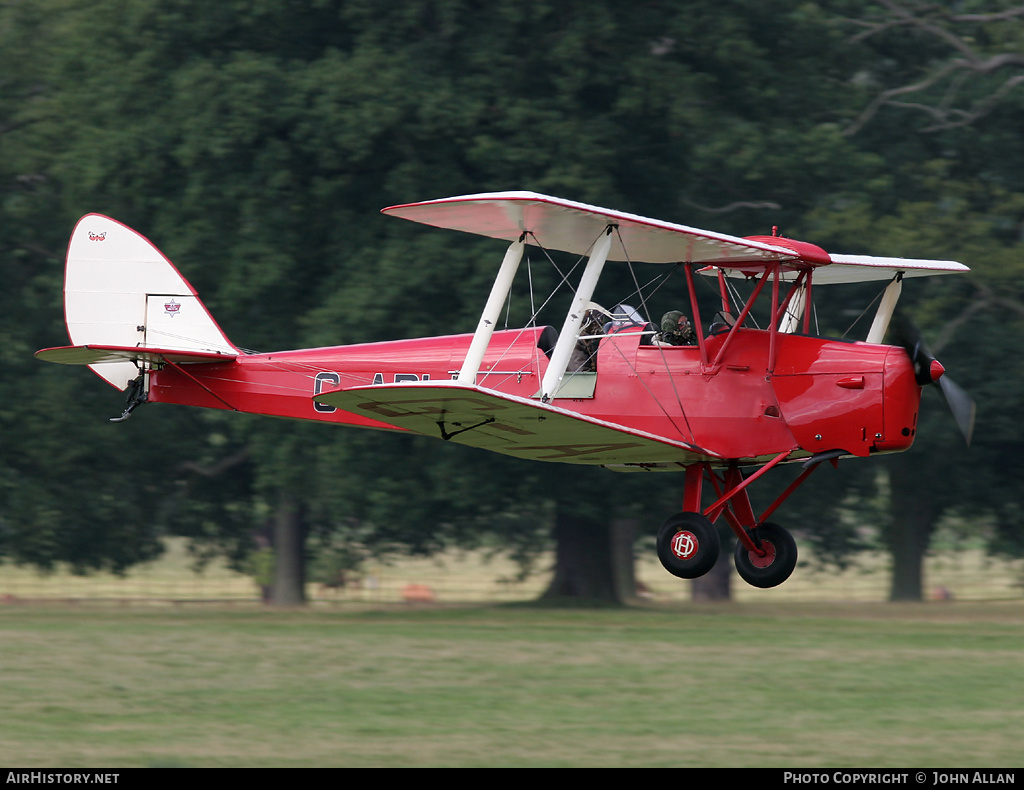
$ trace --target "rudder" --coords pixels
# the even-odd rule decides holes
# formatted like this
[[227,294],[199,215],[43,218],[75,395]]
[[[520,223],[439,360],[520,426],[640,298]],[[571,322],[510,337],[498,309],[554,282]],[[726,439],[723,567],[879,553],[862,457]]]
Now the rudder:
[[[145,237],[114,219],[98,214],[89,214],[82,218],[74,229],[68,249],[64,287],[65,318],[70,340],[74,346],[95,345],[131,347],[154,347],[186,351],[237,354],[238,350],[220,329],[192,287],[171,262]],[[109,362],[89,367],[98,375],[123,391],[139,373],[132,362]]]

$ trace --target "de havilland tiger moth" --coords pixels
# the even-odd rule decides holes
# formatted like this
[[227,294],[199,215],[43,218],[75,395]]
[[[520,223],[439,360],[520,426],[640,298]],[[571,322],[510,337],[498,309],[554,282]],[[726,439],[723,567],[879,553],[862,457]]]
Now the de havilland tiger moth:
[[[797,563],[797,547],[789,531],[768,519],[821,463],[906,451],[914,442],[923,387],[934,384],[941,388],[968,442],[973,429],[974,405],[915,336],[893,346],[884,342],[905,279],[968,271],[959,262],[833,254],[813,244],[778,236],[736,237],[540,194],[514,191],[459,196],[384,208],[386,215],[499,240],[507,246],[474,332],[268,353],[247,352],[229,340],[180,271],[146,237],[109,217],[90,213],[77,223],[68,246],[64,290],[65,318],[71,345],[41,350],[35,356],[51,362],[84,365],[128,396],[121,421],[143,403],[169,403],[412,433],[529,460],[598,466],[617,471],[681,473],[681,511],[669,517],[658,532],[657,551],[664,568],[679,578],[695,578],[711,570],[722,549],[715,523],[722,518],[736,535],[735,566],[745,582],[767,589],[786,581]],[[523,327],[498,328],[526,249],[567,252],[583,268],[559,328],[532,319]],[[812,330],[812,301],[819,288],[872,281],[884,287],[864,340],[824,338]],[[679,276],[675,309],[653,322],[643,286],[627,301],[600,304],[594,297],[606,266],[642,264]],[[794,481],[759,514],[752,505],[749,489],[775,466],[803,464]],[[699,305],[697,289],[703,282],[716,291],[714,313]],[[767,318],[763,327],[755,322],[754,304]]]

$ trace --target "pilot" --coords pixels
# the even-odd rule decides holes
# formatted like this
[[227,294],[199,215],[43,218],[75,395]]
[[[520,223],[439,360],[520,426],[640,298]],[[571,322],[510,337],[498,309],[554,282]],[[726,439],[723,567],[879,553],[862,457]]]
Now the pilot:
[[578,340],[571,355],[567,370],[571,373],[576,372],[596,372],[596,355],[598,347],[598,340],[592,336],[603,332],[600,321],[601,315],[597,310],[587,310],[580,331],[580,336],[591,336],[587,340],[582,339]]
[[658,338],[661,343],[677,346],[682,345],[693,345],[696,341],[696,334],[686,315],[680,311],[670,311],[663,315],[660,325],[662,330]]

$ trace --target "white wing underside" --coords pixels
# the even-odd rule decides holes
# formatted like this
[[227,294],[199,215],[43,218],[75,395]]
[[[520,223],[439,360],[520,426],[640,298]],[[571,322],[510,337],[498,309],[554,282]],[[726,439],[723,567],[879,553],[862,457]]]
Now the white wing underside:
[[[854,283],[891,280],[898,272],[906,278],[968,272],[970,268],[955,261],[835,254],[830,254],[831,263],[814,268],[813,283],[817,285]],[[785,281],[791,281],[796,279],[798,272],[792,271],[784,271],[781,278]],[[735,277],[746,276],[742,271],[725,269],[726,276]],[[716,269],[702,272],[708,274],[718,274]]]
[[[724,269],[734,276],[748,276],[752,266],[778,261],[799,263],[799,257],[788,247],[713,232],[531,192],[513,191],[467,195],[383,208],[383,213],[436,227],[456,230],[512,242],[527,234],[526,242],[579,255],[587,254],[596,240],[610,224],[616,226],[616,236],[607,260],[658,263],[700,263]],[[969,271],[967,267],[957,262],[853,255],[830,255],[831,263],[815,264],[814,282],[818,284],[888,280],[900,271],[909,277]],[[796,278],[796,272],[788,272],[788,279]]]

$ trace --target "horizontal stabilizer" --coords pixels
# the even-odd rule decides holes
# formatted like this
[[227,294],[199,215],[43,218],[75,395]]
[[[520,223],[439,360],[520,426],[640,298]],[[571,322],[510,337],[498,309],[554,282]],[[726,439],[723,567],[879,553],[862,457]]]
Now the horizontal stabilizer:
[[524,459],[593,465],[624,463],[688,463],[711,460],[717,457],[689,443],[671,440],[534,401],[475,386],[432,382],[355,387],[317,395],[315,401],[381,421],[409,431]]
[[140,361],[152,364],[167,362],[178,364],[208,363],[230,361],[238,355],[234,353],[207,351],[192,351],[131,346],[92,345],[58,347],[39,350],[35,355],[38,359],[61,364],[76,365],[87,365],[111,363],[136,362]]

